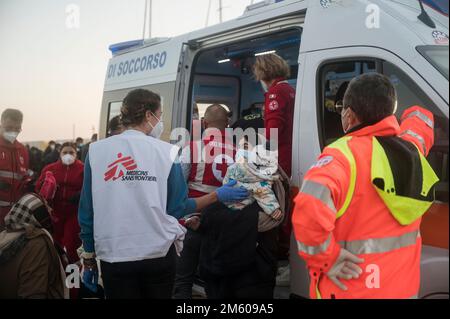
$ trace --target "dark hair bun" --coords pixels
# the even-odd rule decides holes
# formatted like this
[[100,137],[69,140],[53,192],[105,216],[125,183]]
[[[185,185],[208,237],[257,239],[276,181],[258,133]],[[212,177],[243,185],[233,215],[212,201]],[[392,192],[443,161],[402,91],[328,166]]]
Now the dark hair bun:
[[124,126],[140,125],[144,121],[145,117],[147,111],[154,113],[161,107],[161,99],[159,95],[155,93],[145,89],[136,89],[129,92],[123,101],[123,104],[121,108],[121,121]]

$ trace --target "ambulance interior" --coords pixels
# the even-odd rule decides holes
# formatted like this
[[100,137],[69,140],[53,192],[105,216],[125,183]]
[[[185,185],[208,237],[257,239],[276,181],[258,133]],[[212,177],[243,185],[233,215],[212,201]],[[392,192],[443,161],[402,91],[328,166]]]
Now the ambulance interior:
[[[249,108],[253,103],[264,103],[264,92],[260,83],[253,78],[252,67],[257,55],[275,52],[287,61],[291,68],[291,76],[288,82],[296,89],[298,70],[298,60],[301,38],[301,29],[292,29],[287,31],[257,37],[244,41],[220,46],[199,52],[194,61],[190,93],[191,109],[188,113],[192,116],[193,109],[192,104],[197,103],[200,119],[210,104],[217,103],[224,105],[231,111],[231,124],[242,117],[242,112]],[[398,105],[396,115],[399,119],[406,108],[416,105],[424,106],[433,112],[435,119],[435,144],[428,157],[431,164],[440,179],[436,189],[436,200],[448,203],[448,193],[449,181],[448,166],[449,124],[446,117],[416,83],[398,67],[386,61],[372,58],[363,59],[359,58],[347,58],[341,60],[331,61],[322,65],[318,72],[317,92],[318,100],[318,122],[322,149],[343,135],[341,124],[341,119],[335,108],[336,103],[343,99],[343,87],[355,77],[361,74],[371,72],[378,72],[384,74],[390,78],[398,93]],[[187,123],[192,123],[191,119],[187,119]]]
[[396,115],[399,121],[402,114],[409,107],[417,105],[424,107],[433,112],[434,116],[435,143],[429,154],[428,159],[440,180],[436,188],[436,200],[448,203],[448,189],[449,185],[448,162],[449,132],[449,123],[445,116],[439,109],[417,85],[412,79],[396,66],[386,61],[374,59],[347,59],[339,61],[333,61],[324,65],[319,70],[319,80],[318,87],[321,98],[319,101],[321,105],[318,105],[319,115],[319,120],[322,148],[330,144],[340,137],[344,135],[341,124],[341,117],[336,111],[336,103],[342,103],[343,97],[346,86],[353,78],[364,73],[376,72],[384,74],[390,79],[397,91],[397,108]]
[[[256,56],[261,54],[276,53],[286,60],[291,68],[291,77],[288,82],[295,88],[297,83],[298,61],[301,33],[300,28],[259,37],[245,41],[226,45],[203,51],[198,54],[194,63],[192,77],[191,98],[192,104],[197,103],[199,116],[201,119],[207,107],[214,103],[223,104],[230,112],[231,124],[242,117],[242,112],[248,109],[253,103],[264,103],[264,92],[260,83],[254,79],[252,69]],[[192,114],[193,109],[191,104],[191,111],[187,114]],[[192,123],[190,119],[186,123]]]
[[[448,227],[449,175],[448,170],[449,124],[446,116],[408,75],[396,66],[386,61],[373,58],[349,57],[348,58],[326,62],[317,70],[316,87],[317,105],[307,106],[317,108],[318,119],[310,119],[317,122],[320,142],[322,149],[344,135],[341,124],[341,116],[336,110],[336,103],[342,101],[346,85],[355,77],[363,73],[376,72],[384,74],[390,78],[398,93],[398,104],[396,114],[398,120],[405,109],[411,106],[418,105],[425,107],[433,112],[435,119],[435,143],[429,154],[428,159],[440,180],[436,188],[436,199],[439,206],[432,206],[434,211],[422,222],[423,244],[448,250]],[[298,59],[301,41],[301,29],[293,29],[258,37],[201,51],[197,55],[192,66],[191,83],[189,94],[190,110],[186,123],[189,130],[192,122],[193,104],[197,105],[200,119],[210,104],[218,103],[227,107],[232,113],[231,119],[232,123],[243,117],[242,113],[255,103],[264,103],[264,92],[260,83],[254,79],[252,68],[256,55],[275,52],[287,61],[291,69],[290,83],[296,90],[298,74]]]

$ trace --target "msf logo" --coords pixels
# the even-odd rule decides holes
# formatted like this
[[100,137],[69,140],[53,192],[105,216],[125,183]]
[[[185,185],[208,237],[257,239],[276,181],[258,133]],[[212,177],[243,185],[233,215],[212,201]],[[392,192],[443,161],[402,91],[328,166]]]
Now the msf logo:
[[119,153],[118,156],[118,160],[117,160],[108,166],[108,171],[104,174],[104,178],[105,182],[111,181],[109,180],[115,181],[123,176],[124,176],[124,171],[132,171],[136,169],[137,165],[133,158],[131,156],[125,157],[124,158],[122,153]]

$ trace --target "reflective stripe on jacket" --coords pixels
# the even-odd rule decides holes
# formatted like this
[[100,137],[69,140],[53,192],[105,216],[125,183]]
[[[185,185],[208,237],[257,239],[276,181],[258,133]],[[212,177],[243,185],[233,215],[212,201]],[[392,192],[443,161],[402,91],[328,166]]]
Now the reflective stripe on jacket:
[[[391,116],[371,126],[367,126],[348,135],[325,149],[318,162],[306,175],[301,191],[296,198],[293,217],[294,232],[300,256],[306,260],[311,276],[310,296],[328,298],[409,298],[418,294],[420,275],[420,261],[421,241],[419,232],[421,216],[414,216],[403,226],[380,195],[378,181],[374,182],[374,168],[380,165],[378,158],[373,159],[375,142],[384,138],[399,136],[406,130],[414,130],[421,135],[429,151],[433,143],[432,114],[423,108],[415,107],[405,111],[403,123],[399,125],[395,117]],[[364,259],[364,263],[360,264],[363,272],[360,278],[343,282],[348,288],[347,292],[341,290],[325,276],[338,257],[342,247]],[[425,169],[420,173],[427,174],[432,185],[436,180],[435,176]],[[418,150],[426,154],[425,150],[419,147],[421,141],[407,139],[416,145]],[[396,185],[399,188],[392,193],[400,197],[405,187]],[[418,198],[431,204],[432,200],[419,194]],[[425,116],[410,115],[414,112],[420,113]],[[387,185],[389,177],[382,181]],[[431,120],[424,123],[425,117]],[[428,189],[432,194],[432,186]],[[392,189],[383,188],[387,192]]]
[[5,140],[0,135],[0,229],[4,222],[4,218],[9,211],[11,207],[25,192],[25,188],[30,179],[28,174],[29,164],[29,157],[27,149],[22,144],[17,141],[10,143]]

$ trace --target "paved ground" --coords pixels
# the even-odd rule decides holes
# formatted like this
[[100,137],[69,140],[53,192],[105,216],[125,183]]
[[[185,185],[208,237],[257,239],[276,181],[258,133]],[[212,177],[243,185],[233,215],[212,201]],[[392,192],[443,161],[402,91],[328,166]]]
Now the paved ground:
[[[274,296],[275,299],[289,299],[290,295],[289,278],[289,276],[283,276],[283,282],[279,282],[280,284],[275,287]],[[193,299],[206,299],[206,294],[203,287],[202,286],[198,284],[194,284],[193,289]],[[288,263],[287,261],[283,261],[279,263],[279,272],[283,272],[286,268],[284,267],[289,267]]]
[[[288,287],[277,286],[275,289],[274,294],[274,298],[277,299],[289,299],[290,293],[290,288]],[[206,295],[203,288],[201,286],[195,285],[194,284],[193,291],[193,299],[206,299]]]

